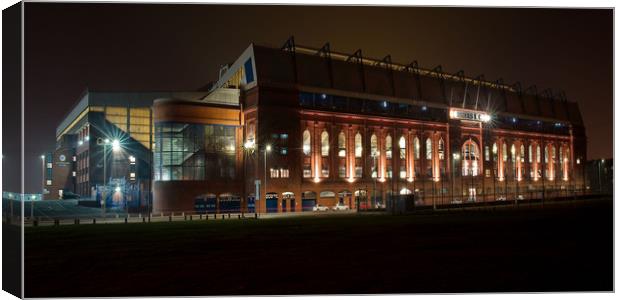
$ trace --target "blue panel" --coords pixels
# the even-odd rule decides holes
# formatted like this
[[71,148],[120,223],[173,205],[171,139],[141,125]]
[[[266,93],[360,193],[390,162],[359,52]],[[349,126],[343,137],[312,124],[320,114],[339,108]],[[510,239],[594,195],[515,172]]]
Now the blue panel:
[[246,79],[246,83],[250,83],[254,81],[254,76],[253,69],[252,60],[250,57],[244,64],[245,73]]
[[277,204],[277,198],[275,199],[267,199],[266,202],[266,211],[269,213],[277,212],[278,211]]
[[316,205],[316,199],[302,199],[302,211],[312,211],[313,207]]
[[255,211],[255,198],[253,197],[248,197],[247,204],[247,209],[248,213],[254,213]]
[[239,198],[225,198],[220,200],[219,212],[222,213],[239,213],[241,210],[241,199]]

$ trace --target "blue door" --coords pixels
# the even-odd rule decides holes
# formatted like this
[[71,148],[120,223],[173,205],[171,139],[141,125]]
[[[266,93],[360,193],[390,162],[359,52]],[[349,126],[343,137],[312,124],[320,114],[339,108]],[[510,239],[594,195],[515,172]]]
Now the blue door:
[[277,213],[278,211],[278,203],[277,198],[269,198],[271,199],[266,199],[266,212],[269,213]]
[[316,199],[302,199],[302,211],[312,211],[313,207],[316,205]]

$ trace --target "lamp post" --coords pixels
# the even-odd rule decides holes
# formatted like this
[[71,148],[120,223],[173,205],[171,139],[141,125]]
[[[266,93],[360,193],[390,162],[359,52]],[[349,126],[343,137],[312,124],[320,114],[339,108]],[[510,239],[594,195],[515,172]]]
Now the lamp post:
[[377,206],[376,205],[376,187],[377,183],[378,171],[377,164],[378,164],[377,160],[378,160],[379,153],[378,151],[374,151],[376,152],[372,154],[373,158],[375,175],[374,177],[373,188],[373,207]]
[[[267,196],[267,152],[270,152],[272,148],[271,149],[271,145],[266,145],[264,151],[264,178],[265,184],[264,182],[265,195],[265,199],[264,200],[266,204]],[[259,209],[260,211],[260,206]]]
[[454,185],[456,174],[456,161],[461,158],[459,153],[453,153],[452,170],[452,194],[453,200],[452,198],[451,202],[455,200],[454,197]]
[[106,202],[107,180],[107,146],[110,145],[112,146],[112,152],[118,152],[121,148],[121,144],[119,140],[115,139],[112,141],[108,138],[103,139],[99,138],[96,143],[103,146],[103,166],[104,164],[103,177],[102,208],[102,215],[105,221],[106,215]]
[[598,164],[598,174],[599,190],[599,194],[602,194],[602,183],[601,170],[601,166],[605,161],[606,160],[602,159],[601,160]]
[[[42,174],[41,193],[41,199],[43,199],[44,192],[45,190],[45,155],[41,155],[40,158],[41,158]],[[34,216],[34,202],[32,198],[31,201],[31,205],[30,203],[31,209],[30,219],[32,220]]]

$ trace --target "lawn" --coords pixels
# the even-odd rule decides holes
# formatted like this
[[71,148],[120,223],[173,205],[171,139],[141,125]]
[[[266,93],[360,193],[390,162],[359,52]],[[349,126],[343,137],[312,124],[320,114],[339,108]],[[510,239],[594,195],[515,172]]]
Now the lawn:
[[613,211],[610,199],[535,209],[484,211],[456,211],[425,215],[355,215],[324,217],[302,217],[277,219],[221,220],[142,224],[82,225],[28,228],[25,237],[25,297],[155,296],[159,295],[342,294],[450,292],[524,292],[613,290]]

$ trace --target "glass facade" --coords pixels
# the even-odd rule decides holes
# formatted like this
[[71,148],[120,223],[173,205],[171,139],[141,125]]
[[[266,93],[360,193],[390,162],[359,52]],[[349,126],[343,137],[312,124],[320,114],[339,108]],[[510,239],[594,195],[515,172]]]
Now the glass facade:
[[191,180],[204,180],[220,178],[229,179],[235,179],[236,160],[235,155],[237,150],[236,139],[236,127],[219,125],[186,124],[182,123],[163,122],[155,124],[154,179],[162,181]]

